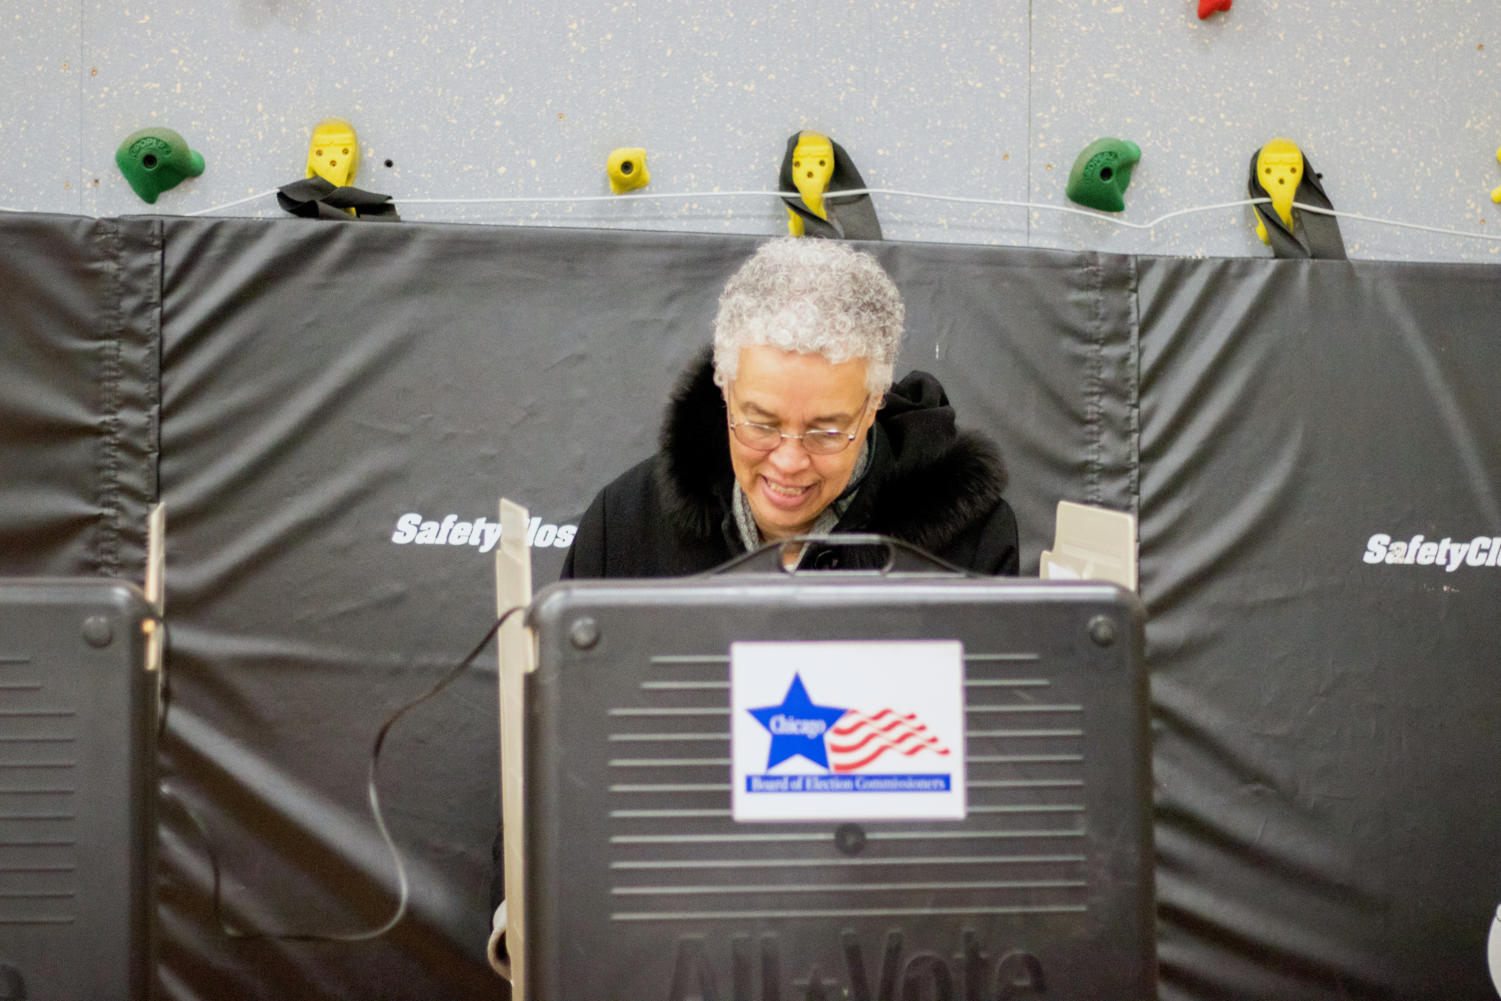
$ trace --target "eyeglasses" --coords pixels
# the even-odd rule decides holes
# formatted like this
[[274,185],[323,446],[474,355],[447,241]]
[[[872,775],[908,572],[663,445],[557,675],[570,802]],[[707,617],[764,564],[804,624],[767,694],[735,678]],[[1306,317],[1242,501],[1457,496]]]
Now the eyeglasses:
[[[776,426],[746,421],[729,421],[729,428],[740,443],[748,448],[762,452],[770,452],[778,448],[784,439],[798,440],[810,455],[833,455],[845,450],[858,434],[859,418],[856,418],[856,430],[850,431],[835,429],[816,429],[797,434],[785,434]],[[869,396],[860,407],[860,416],[864,415]]]

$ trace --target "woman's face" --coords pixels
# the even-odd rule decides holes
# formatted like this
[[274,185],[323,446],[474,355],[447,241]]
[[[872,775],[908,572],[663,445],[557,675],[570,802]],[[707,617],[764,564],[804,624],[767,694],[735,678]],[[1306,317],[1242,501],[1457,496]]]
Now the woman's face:
[[820,355],[792,353],[762,344],[740,349],[737,376],[724,390],[731,422],[751,422],[775,427],[787,435],[819,430],[853,432],[856,438],[840,451],[829,455],[810,454],[797,439],[784,439],[769,452],[749,448],[729,432],[729,447],[733,470],[764,539],[772,541],[808,532],[821,512],[842,493],[849,481],[877,409],[866,388],[867,361],[861,358],[834,365]]

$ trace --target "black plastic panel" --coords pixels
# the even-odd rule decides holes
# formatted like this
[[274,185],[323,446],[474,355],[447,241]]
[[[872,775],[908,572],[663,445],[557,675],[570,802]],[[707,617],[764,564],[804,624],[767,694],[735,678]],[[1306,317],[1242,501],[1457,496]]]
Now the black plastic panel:
[[[776,574],[689,581],[562,584],[545,592],[533,607],[542,660],[531,684],[526,759],[530,993],[536,999],[805,998],[816,981],[833,997],[994,997],[999,979],[1037,978],[1052,996],[1077,1000],[1155,997],[1146,697],[1135,597],[1109,586],[921,576],[813,581]],[[737,823],[730,817],[729,646],[734,641],[835,640],[957,639],[963,643],[968,806],[964,821],[863,822],[851,849],[849,823]],[[574,642],[576,626],[598,641],[582,648]]]
[[156,676],[145,667],[146,602],[133,586],[102,580],[0,580],[0,975],[10,997],[47,1001],[147,998],[154,974],[154,937]]

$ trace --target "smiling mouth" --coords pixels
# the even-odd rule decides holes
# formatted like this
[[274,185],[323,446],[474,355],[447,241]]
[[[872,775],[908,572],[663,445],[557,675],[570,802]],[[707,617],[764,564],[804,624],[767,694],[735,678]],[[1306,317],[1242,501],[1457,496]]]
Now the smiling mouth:
[[775,505],[783,507],[797,506],[811,491],[814,485],[800,486],[788,486],[777,484],[763,476],[761,482],[765,496]]
[[806,491],[809,487],[796,487],[779,485],[768,480],[766,483],[769,489],[776,493],[787,496],[793,496],[800,495]]

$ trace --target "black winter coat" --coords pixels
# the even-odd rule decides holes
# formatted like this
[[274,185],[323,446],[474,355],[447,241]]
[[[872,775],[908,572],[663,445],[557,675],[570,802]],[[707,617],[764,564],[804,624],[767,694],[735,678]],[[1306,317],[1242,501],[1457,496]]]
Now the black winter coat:
[[[563,569],[564,578],[656,577],[690,575],[714,568],[743,552],[731,510],[733,475],[728,448],[726,407],[706,352],[681,376],[666,413],[658,454],[632,468],[601,490],[583,517]],[[901,539],[961,567],[987,574],[1017,574],[1019,562],[1017,528],[1013,512],[1001,495],[1007,475],[994,445],[981,436],[956,429],[954,413],[936,377],[915,371],[890,388],[871,432],[873,452],[870,468],[835,533],[877,533]],[[803,566],[829,566],[824,553],[813,547],[803,557]]]

